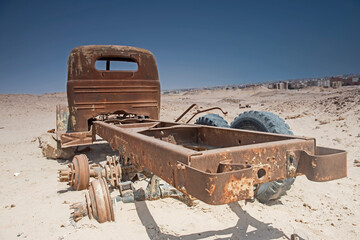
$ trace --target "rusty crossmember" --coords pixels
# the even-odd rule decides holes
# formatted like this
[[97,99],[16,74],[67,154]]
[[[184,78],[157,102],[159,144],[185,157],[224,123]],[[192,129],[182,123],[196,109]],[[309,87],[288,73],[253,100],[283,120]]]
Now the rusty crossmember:
[[326,181],[346,177],[346,151],[317,147],[314,138],[309,138],[235,129],[229,129],[206,126],[185,125],[154,120],[134,120],[109,122],[95,121],[92,130],[108,142],[113,149],[119,150],[120,154],[130,159],[140,171],[143,166],[185,194],[193,196],[206,203],[215,205],[228,203],[245,199],[251,199],[254,195],[254,185],[305,174],[310,181]]

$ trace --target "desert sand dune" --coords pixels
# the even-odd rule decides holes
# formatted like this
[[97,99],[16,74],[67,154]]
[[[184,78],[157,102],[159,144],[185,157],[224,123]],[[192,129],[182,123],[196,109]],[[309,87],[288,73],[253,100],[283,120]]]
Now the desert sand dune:
[[[219,106],[229,113],[224,118],[230,123],[241,112],[252,110],[270,111],[280,115],[290,126],[295,135],[315,137],[318,145],[347,150],[348,154],[348,178],[324,183],[316,183],[308,181],[305,176],[298,177],[288,194],[268,206],[258,202],[250,203],[241,202],[218,206],[213,206],[197,201],[194,207],[188,207],[183,203],[173,199],[165,199],[154,201],[123,204],[118,204],[116,210],[116,222],[101,224],[85,218],[76,223],[69,220],[70,212],[69,205],[74,202],[82,201],[84,193],[70,190],[66,185],[57,181],[57,170],[67,163],[67,160],[53,160],[44,158],[38,145],[37,137],[48,130],[55,127],[55,105],[61,103],[66,103],[66,93],[45,94],[40,96],[24,94],[0,95],[0,182],[0,239],[177,239],[289,239],[291,234],[296,233],[304,239],[358,239],[360,235],[360,168],[354,165],[355,160],[360,161],[360,87],[345,87],[338,89],[326,89],[314,87],[300,90],[271,90],[264,88],[245,89],[201,90],[162,95],[161,120],[173,121],[193,102],[204,108],[215,106]],[[90,147],[89,158],[95,162],[104,161],[106,154],[114,153],[107,144],[98,144]],[[239,104],[250,106],[246,108],[239,108]]]

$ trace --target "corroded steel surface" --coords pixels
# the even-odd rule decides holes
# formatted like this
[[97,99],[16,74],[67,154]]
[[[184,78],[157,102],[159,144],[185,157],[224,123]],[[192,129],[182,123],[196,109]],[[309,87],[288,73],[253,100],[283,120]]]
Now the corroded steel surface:
[[75,190],[83,190],[88,188],[89,186],[90,177],[97,178],[103,177],[109,184],[113,188],[118,187],[120,183],[122,176],[122,170],[120,162],[118,157],[114,156],[107,156],[106,160],[106,164],[102,166],[97,164],[93,164],[89,165],[87,155],[82,154],[74,156],[72,163],[68,164],[68,168],[58,170],[58,182],[66,182]]
[[[67,91],[68,103],[70,114],[70,123],[72,131],[89,131],[88,120],[102,114],[107,114],[116,112],[139,115],[143,115],[153,119],[159,119],[160,103],[160,86],[155,58],[151,52],[140,48],[110,45],[96,45],[92,46],[83,46],[73,49],[68,60],[68,74]],[[137,71],[125,71],[97,70],[94,63],[98,60],[133,62],[137,63],[138,67]]]
[[88,145],[92,144],[95,139],[95,134],[94,136],[93,131],[89,130],[91,131],[75,132],[70,132],[61,134],[60,139],[60,143],[62,148],[70,147],[75,146]]
[[107,162],[105,166],[104,165],[105,174],[103,174],[107,181],[109,182],[110,186],[114,188],[115,187],[119,186],[119,185],[121,181],[121,175],[122,175],[121,171],[121,167],[119,163],[119,159],[117,157],[113,156],[107,156]]
[[76,221],[78,221],[87,215],[90,219],[94,218],[100,223],[107,222],[115,220],[114,214],[113,203],[111,199],[108,187],[104,178],[100,178],[91,182],[89,192],[85,194],[85,201],[72,204],[69,209],[73,209],[72,218]]
[[316,147],[316,154],[309,154],[306,152],[296,151],[296,156],[303,160],[298,163],[297,169],[297,173],[307,173],[306,176],[309,180],[321,182],[337,179],[343,178],[347,176],[346,165],[346,161],[342,161],[342,159],[346,159],[346,152],[340,150],[321,147]]
[[68,182],[69,186],[76,190],[80,190],[87,189],[89,185],[90,173],[89,167],[88,160],[87,156],[83,154],[79,155],[75,155],[72,161],[72,163],[68,164],[68,168],[58,170],[58,181],[61,182]]
[[104,178],[100,178],[95,180],[91,182],[89,190],[89,194],[91,205],[92,212],[91,210],[92,215],[97,221],[101,223],[109,221],[114,221],[114,213],[112,203],[110,196],[108,187]]
[[71,187],[76,190],[80,190],[87,189],[89,184],[90,174],[89,169],[88,158],[83,154],[79,155],[77,155],[73,157],[72,163],[68,164],[68,168],[59,170],[58,173],[58,180],[61,182],[68,182],[68,184]]
[[[170,184],[185,194],[193,196],[209,204],[224,204],[254,197],[254,185],[305,174],[312,181],[326,181],[346,176],[346,153],[342,151],[331,152],[330,150],[317,153],[320,148],[316,147],[315,139],[302,137],[233,129],[229,129],[206,126],[185,125],[149,120],[134,120],[128,125],[125,120],[109,123],[98,121],[94,122],[94,129],[99,136],[108,141],[113,148],[119,150],[120,154],[129,159],[140,170],[144,167]],[[320,167],[309,167],[309,160],[315,158]],[[325,165],[330,162],[335,168]]]
[[69,127],[68,125],[69,121],[69,115],[68,106],[66,105],[62,105],[58,104],[56,107],[56,135],[57,139],[60,139],[61,134],[65,133],[68,131]]

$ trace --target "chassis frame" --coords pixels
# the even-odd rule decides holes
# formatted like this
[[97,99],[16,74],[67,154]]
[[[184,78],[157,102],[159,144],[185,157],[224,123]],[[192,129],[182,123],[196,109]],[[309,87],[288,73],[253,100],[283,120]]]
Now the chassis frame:
[[[208,204],[217,205],[253,198],[258,184],[303,175],[312,181],[323,182],[346,177],[346,152],[341,150],[318,147],[314,138],[301,137],[253,131],[169,122],[147,119],[128,118],[99,121],[94,121],[91,130],[86,133],[88,137],[81,139],[87,144],[91,144],[97,134],[109,143],[113,149],[118,150],[120,154],[129,160],[140,172],[144,167],[186,195],[190,195]],[[73,133],[61,134],[61,144],[69,146],[68,138],[72,135],[80,135],[85,133]]]

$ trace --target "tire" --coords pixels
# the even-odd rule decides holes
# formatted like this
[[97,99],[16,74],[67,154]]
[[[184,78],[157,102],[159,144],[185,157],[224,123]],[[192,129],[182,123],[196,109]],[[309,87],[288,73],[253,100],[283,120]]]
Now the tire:
[[[250,111],[248,112],[244,112],[234,119],[234,120],[229,127],[233,128],[258,131],[276,133],[289,135],[293,135],[293,132],[289,129],[289,125],[281,118],[275,114],[269,112],[255,111]],[[262,203],[269,203],[273,200],[279,199],[283,195],[288,191],[295,180],[295,178],[289,178],[261,184],[258,188],[255,197]]]
[[225,120],[220,116],[216,114],[208,114],[198,118],[195,122],[195,124],[202,125],[213,126],[218,127],[229,128],[229,125],[226,120]]

